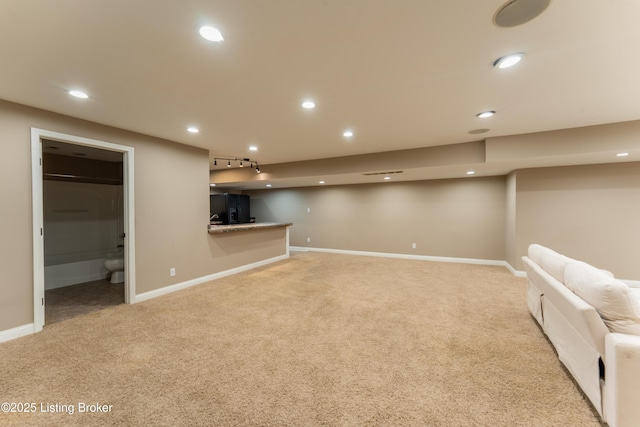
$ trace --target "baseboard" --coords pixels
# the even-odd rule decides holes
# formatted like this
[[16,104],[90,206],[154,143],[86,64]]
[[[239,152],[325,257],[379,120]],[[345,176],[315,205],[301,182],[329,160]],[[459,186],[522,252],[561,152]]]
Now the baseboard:
[[288,253],[280,256],[275,257],[220,272],[183,282],[158,289],[140,294],[135,296],[132,303],[137,303],[151,299],[204,283],[246,271],[283,260],[289,258]]
[[320,252],[340,254],[364,256],[369,256],[393,258],[430,261],[472,264],[502,266],[506,268],[513,274],[520,277],[525,277],[525,272],[516,270],[509,264],[505,261],[501,260],[490,260],[470,258],[443,257],[437,256],[432,256],[374,252],[346,250],[308,247],[290,246],[290,251],[303,251]]
[[521,270],[517,270],[506,261],[504,261],[505,265],[505,266],[511,273],[517,277],[521,277],[526,278],[527,276],[525,271]]
[[28,335],[35,333],[34,323],[29,324],[17,327],[3,331],[0,331],[0,343],[18,338],[23,336]]

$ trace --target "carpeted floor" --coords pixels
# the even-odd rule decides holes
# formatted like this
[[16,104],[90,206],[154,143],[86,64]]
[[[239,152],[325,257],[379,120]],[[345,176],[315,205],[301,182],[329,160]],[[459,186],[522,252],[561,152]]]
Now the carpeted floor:
[[[36,403],[37,413],[0,413],[0,425],[131,425],[304,426],[599,426],[598,417],[564,370],[551,347],[527,311],[525,279],[515,277],[502,267],[455,264],[304,252],[295,254],[288,260],[134,305],[118,305],[45,327],[43,332],[0,344],[0,401]],[[105,413],[79,413],[83,403],[109,405]],[[42,406],[64,412],[41,412]]]

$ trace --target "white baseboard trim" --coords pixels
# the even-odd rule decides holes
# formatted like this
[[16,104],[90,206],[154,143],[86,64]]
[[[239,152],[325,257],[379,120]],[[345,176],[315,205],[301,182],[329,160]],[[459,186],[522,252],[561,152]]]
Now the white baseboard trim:
[[374,252],[346,250],[308,247],[291,246],[290,251],[303,251],[320,252],[351,255],[394,258],[429,261],[459,263],[470,264],[487,265],[502,266],[506,268],[513,274],[519,277],[526,277],[525,272],[515,270],[508,262],[501,260],[490,260],[470,258],[443,257],[437,256],[432,256]]
[[35,333],[34,323],[29,324],[17,327],[3,331],[0,331],[0,343],[18,338],[23,336],[28,335]]
[[503,262],[505,262],[505,266],[511,273],[517,277],[521,277],[526,278],[527,276],[525,271],[521,270],[517,270],[506,261]]
[[131,303],[137,303],[151,299],[197,285],[239,273],[273,263],[289,258],[288,253],[280,256],[275,257],[220,272],[168,286],[162,288],[136,295]]

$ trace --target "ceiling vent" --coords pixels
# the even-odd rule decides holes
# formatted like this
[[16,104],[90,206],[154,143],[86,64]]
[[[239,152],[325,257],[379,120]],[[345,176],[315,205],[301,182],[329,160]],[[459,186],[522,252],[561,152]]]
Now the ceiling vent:
[[364,176],[383,175],[400,174],[404,172],[402,171],[388,171],[384,172],[379,172],[363,173]]
[[493,19],[496,25],[502,27],[512,27],[526,23],[540,15],[549,5],[551,0],[510,0],[498,9]]

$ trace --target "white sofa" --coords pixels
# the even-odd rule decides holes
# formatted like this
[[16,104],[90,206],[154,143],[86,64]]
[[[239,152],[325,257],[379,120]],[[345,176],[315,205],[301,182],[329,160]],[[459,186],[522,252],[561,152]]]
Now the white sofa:
[[612,427],[640,426],[640,289],[631,287],[613,277],[611,273],[567,257],[541,245],[533,244],[528,248],[528,256],[522,257],[528,280],[528,308],[555,348],[560,359],[602,418]]

